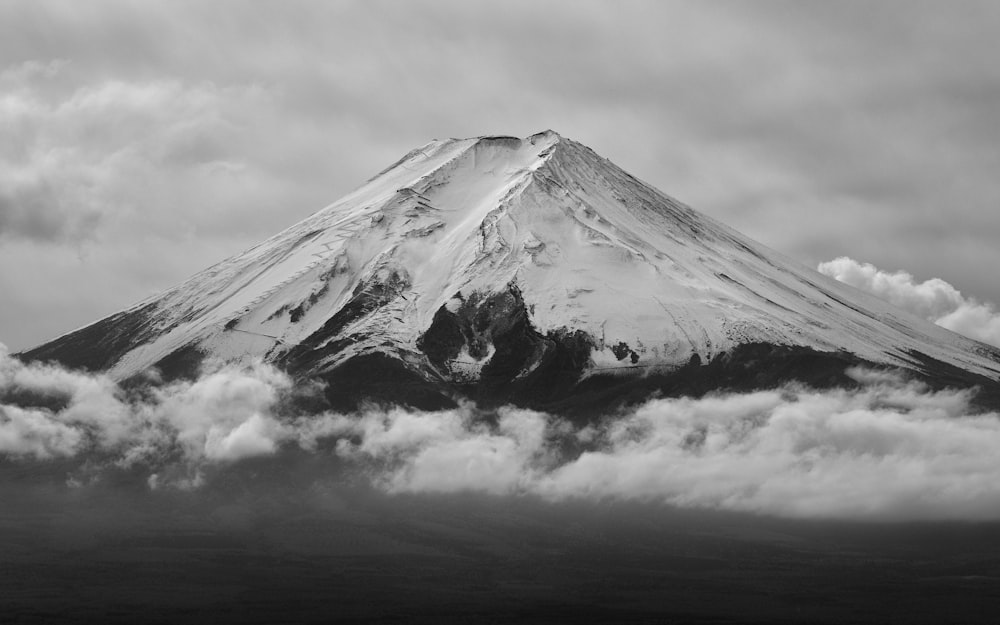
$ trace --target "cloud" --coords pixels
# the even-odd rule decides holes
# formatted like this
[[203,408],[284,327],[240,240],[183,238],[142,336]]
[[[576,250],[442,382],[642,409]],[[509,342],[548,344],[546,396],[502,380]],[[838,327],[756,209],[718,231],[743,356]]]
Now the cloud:
[[103,471],[141,473],[150,489],[196,489],[212,481],[213,474],[245,459],[300,453],[339,458],[387,493],[482,493],[497,496],[528,496],[550,501],[638,500],[676,506],[741,511],[800,518],[887,519],[1000,519],[1000,467],[994,451],[1000,447],[1000,414],[975,414],[970,405],[972,390],[933,391],[890,370],[849,369],[860,389],[819,391],[793,385],[775,390],[690,398],[656,399],[594,423],[578,424],[540,412],[510,407],[483,412],[470,403],[451,410],[424,412],[400,408],[368,409],[352,414],[296,414],[287,399],[295,390],[288,376],[265,364],[208,366],[199,379],[149,388],[139,395],[125,393],[104,376],[68,371],[55,366],[20,363],[0,347],[0,457],[21,462],[78,458],[81,469],[71,474],[70,485],[80,486]]
[[186,457],[193,460],[236,460],[247,457],[274,454],[279,427],[270,414],[282,393],[292,388],[288,377],[271,367],[259,363],[243,368],[224,367],[207,370],[197,381],[176,383],[154,391],[151,399],[137,408],[146,422],[165,425],[172,430]]
[[627,419],[610,425],[602,434],[605,445],[551,471],[534,489],[544,497],[629,498],[664,501],[676,505],[751,511],[794,517],[896,518],[995,516],[1000,510],[1000,495],[990,484],[1000,469],[990,457],[990,446],[1000,441],[1000,424],[995,415],[965,416],[965,397],[948,393],[930,394],[913,386],[876,386],[857,393],[796,391],[791,394],[771,392],[721,397],[710,400],[661,400],[648,403]]
[[818,267],[819,271],[840,281],[870,293],[895,305],[950,330],[989,344],[1000,347],[1000,314],[992,303],[979,301],[963,296],[960,291],[946,281],[936,278],[919,282],[910,274],[904,271],[886,272],[868,263],[860,263],[848,257],[840,257],[831,261],[820,263]]
[[[652,400],[630,413],[582,429],[540,413],[509,408],[499,411],[495,426],[473,421],[469,412],[408,413],[400,410],[365,415],[352,423],[342,422],[340,435],[350,434],[360,441],[342,443],[337,450],[343,457],[375,463],[375,482],[390,492],[473,492],[532,495],[551,500],[643,500],[680,506],[745,511],[801,518],[911,519],[916,518],[997,518],[1000,514],[1000,468],[993,451],[1000,442],[1000,421],[996,414],[970,415],[967,391],[933,392],[895,376],[855,369],[851,374],[867,384],[861,391],[813,391],[799,388],[712,397]],[[565,450],[575,447],[583,450],[566,456]]]
[[353,421],[341,421],[339,428],[327,433],[349,434],[361,439],[356,445],[343,438],[338,448],[338,454],[351,459],[366,459],[388,465],[391,469],[377,476],[376,482],[390,492],[424,492],[451,493],[469,491],[503,494],[521,492],[528,488],[551,454],[546,445],[549,432],[553,427],[552,419],[541,413],[505,408],[498,410],[495,426],[476,421],[473,409],[467,408],[433,413],[417,413],[396,409],[383,413],[368,413]]
[[276,452],[277,446],[275,435],[280,426],[272,419],[254,412],[251,416],[231,429],[215,427],[211,427],[205,436],[204,449],[205,457],[211,460],[237,460],[249,457],[270,455]]
[[16,457],[30,457],[41,459],[72,455],[80,445],[83,435],[80,430],[55,420],[49,415],[39,410],[25,410],[16,406],[0,405],[0,454]]
[[[149,209],[160,202],[150,194],[165,183],[195,183],[203,194],[217,191],[219,185],[234,184],[237,176],[217,175],[217,171],[240,172],[238,151],[245,122],[240,116],[247,108],[263,106],[268,95],[255,85],[225,86],[166,78],[138,80],[105,79],[76,86],[59,83],[60,74],[69,70],[69,63],[29,61],[0,73],[0,85],[6,87],[0,100],[0,190],[0,236],[45,241],[76,241],[92,237],[105,221],[127,219],[135,210]],[[168,229],[200,207],[180,205],[166,215],[150,212],[144,219]]]
[[275,407],[291,386],[289,378],[274,368],[257,363],[241,368],[219,365],[207,368],[199,379],[150,388],[142,398],[131,398],[107,376],[67,370],[55,365],[35,363],[25,364],[9,356],[5,347],[0,344],[0,454],[41,459],[91,453],[107,458],[118,467],[161,463],[177,456],[185,463],[195,467],[206,462],[228,462],[276,453],[279,441],[290,437],[272,415]]

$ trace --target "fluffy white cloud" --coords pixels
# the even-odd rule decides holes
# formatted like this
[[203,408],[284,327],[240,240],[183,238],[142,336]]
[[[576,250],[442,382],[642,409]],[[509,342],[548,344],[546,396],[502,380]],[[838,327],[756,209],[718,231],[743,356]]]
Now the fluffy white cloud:
[[840,281],[873,294],[891,303],[950,330],[989,344],[1000,347],[1000,314],[992,303],[982,302],[963,296],[959,290],[944,280],[933,278],[919,283],[911,274],[903,271],[886,272],[868,263],[860,263],[848,257],[840,257],[831,261],[820,263],[818,267],[819,271]]
[[770,392],[728,396],[707,400],[659,400],[648,403],[627,419],[611,424],[603,434],[603,445],[553,470],[533,487],[545,497],[630,498],[665,501],[674,505],[707,507],[803,517],[887,518],[990,516],[1000,515],[1000,490],[990,485],[1000,474],[1000,467],[989,450],[1000,441],[1000,423],[995,415],[965,416],[966,396],[950,393],[929,393],[917,387],[880,385],[857,392]]
[[284,415],[282,399],[293,387],[288,377],[268,365],[209,367],[197,381],[176,383],[149,390],[141,400],[130,399],[104,377],[18,362],[0,348],[0,457],[21,461],[79,457],[89,467],[148,469],[150,488],[197,488],[211,479],[213,469],[247,458],[273,455],[296,447],[317,454],[333,454],[364,472],[375,486],[391,493],[482,493],[511,496],[528,495],[550,500],[638,500],[794,517],[886,519],[1000,519],[1000,414],[976,414],[970,407],[971,390],[932,391],[890,371],[848,370],[861,389],[820,391],[792,386],[770,391],[691,398],[656,399],[596,423],[578,426],[544,413],[507,407],[484,414],[473,405],[433,412],[374,408],[355,414]]
[[118,466],[128,466],[168,456],[172,449],[179,449],[186,462],[196,465],[203,462],[231,461],[276,453],[279,442],[291,436],[271,413],[281,394],[291,387],[289,378],[275,369],[258,363],[242,368],[218,366],[209,369],[195,382],[180,382],[149,390],[149,397],[131,401],[109,377],[67,370],[54,365],[35,363],[25,364],[10,356],[0,343],[0,454],[16,457],[52,458],[90,451],[113,455]]
[[33,457],[37,459],[45,459],[61,456],[69,456],[75,453],[83,438],[82,431],[57,421],[43,411],[22,409],[16,406],[0,405],[0,455],[7,455],[15,457]]
[[[933,392],[895,377],[854,372],[869,385],[860,391],[816,391],[793,389],[692,399],[662,399],[649,402],[631,413],[594,427],[576,429],[538,412],[503,409],[495,426],[473,421],[469,412],[409,413],[397,410],[340,422],[339,434],[360,437],[360,442],[342,444],[338,451],[347,458],[370,460],[377,468],[375,481],[390,492],[472,492],[533,494],[548,499],[634,499],[678,505],[747,511],[793,517],[842,518],[1000,518],[1000,466],[993,453],[1000,441],[1000,419],[994,414],[969,416],[968,392]],[[559,451],[575,440],[585,450],[574,457],[563,457]]]
[[[816,391],[798,388],[711,397],[654,400],[625,415],[579,429],[541,413],[507,408],[499,411],[493,426],[476,419],[469,409],[422,414],[396,410],[328,420],[322,435],[343,437],[337,451],[348,459],[371,462],[375,483],[391,492],[470,492],[531,494],[548,499],[633,499],[688,506],[747,511],[793,517],[840,518],[1000,518],[1000,466],[993,453],[1000,441],[1000,420],[996,414],[970,415],[968,392],[960,391],[933,392],[888,373],[854,370],[849,373],[865,385],[860,391]],[[571,448],[583,449],[579,454],[565,454]]]
[[146,422],[168,426],[175,434],[175,440],[183,449],[187,457],[192,459],[233,460],[255,455],[269,455],[277,449],[276,439],[280,436],[280,428],[270,413],[280,394],[292,386],[289,378],[273,368],[259,363],[246,368],[223,367],[206,373],[195,382],[181,382],[156,390],[152,400],[135,408]]
[[243,458],[273,454],[277,450],[276,435],[280,430],[280,426],[274,419],[255,413],[232,429],[212,425],[206,434],[204,444],[205,457],[211,460],[238,460]]
[[552,458],[546,446],[547,431],[552,428],[551,418],[541,413],[503,408],[498,411],[496,424],[491,427],[475,419],[473,411],[468,408],[425,414],[396,409],[385,413],[369,413],[353,421],[341,421],[340,435],[350,434],[360,438],[360,442],[353,444],[343,440],[337,451],[347,458],[374,460],[392,468],[378,476],[377,482],[391,492],[447,492],[476,491],[498,494],[521,492],[536,478],[536,472]]

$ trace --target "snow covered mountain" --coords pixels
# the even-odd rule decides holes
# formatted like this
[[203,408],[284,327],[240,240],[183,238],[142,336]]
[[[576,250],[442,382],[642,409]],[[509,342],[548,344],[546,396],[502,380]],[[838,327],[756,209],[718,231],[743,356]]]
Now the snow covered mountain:
[[347,405],[368,398],[425,405],[446,404],[460,396],[531,404],[560,401],[569,397],[612,397],[634,392],[697,392],[724,386],[751,386],[795,378],[826,385],[839,382],[847,363],[866,362],[905,368],[933,379],[991,386],[1000,377],[1000,352],[942,329],[792,261],[648,186],[582,145],[549,131],[525,138],[487,137],[433,141],[411,152],[347,196],[258,245],[201,272],[180,285],[114,315],[28,351],[21,356],[109,372],[122,381],[157,366],[170,376],[190,369],[206,355],[237,362],[260,357],[299,375],[326,378],[334,405]]

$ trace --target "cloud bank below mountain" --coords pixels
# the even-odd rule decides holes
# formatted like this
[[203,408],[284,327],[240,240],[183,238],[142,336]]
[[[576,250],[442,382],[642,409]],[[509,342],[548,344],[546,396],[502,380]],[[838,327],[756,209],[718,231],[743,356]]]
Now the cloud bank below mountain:
[[972,414],[968,390],[931,391],[892,372],[851,369],[859,389],[819,391],[800,387],[693,398],[653,399],[626,412],[583,426],[540,412],[509,407],[486,413],[471,405],[435,412],[374,408],[358,414],[296,415],[289,398],[296,390],[286,375],[266,365],[208,368],[198,380],[157,385],[140,395],[128,394],[105,377],[66,370],[50,365],[22,363],[0,350],[0,455],[16,463],[76,460],[85,468],[69,479],[71,487],[99,477],[100,471],[131,470],[146,475],[149,488],[197,488],[215,472],[247,459],[287,453],[327,454],[358,470],[373,486],[390,493],[479,493],[557,501],[635,500],[677,506],[751,512],[797,518],[886,519],[1000,519],[1000,465],[994,452],[1000,445],[1000,418],[995,414]]

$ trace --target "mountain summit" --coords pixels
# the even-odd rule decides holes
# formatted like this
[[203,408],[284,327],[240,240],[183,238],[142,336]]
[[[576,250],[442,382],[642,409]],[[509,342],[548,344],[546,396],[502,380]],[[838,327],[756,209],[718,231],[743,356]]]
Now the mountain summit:
[[462,398],[552,407],[625,400],[655,391],[670,394],[771,385],[794,379],[822,385],[849,383],[842,372],[851,364],[866,363],[907,369],[926,379],[993,387],[1000,374],[1000,352],[944,330],[786,258],[643,183],[583,145],[548,131],[525,138],[498,136],[433,141],[414,150],[347,196],[256,246],[203,271],[160,295],[22,354],[25,358],[105,371],[124,381],[156,366],[167,376],[184,374],[207,356],[234,362],[261,358],[300,376],[326,379],[330,403],[343,409],[366,399],[428,407],[447,405]]

